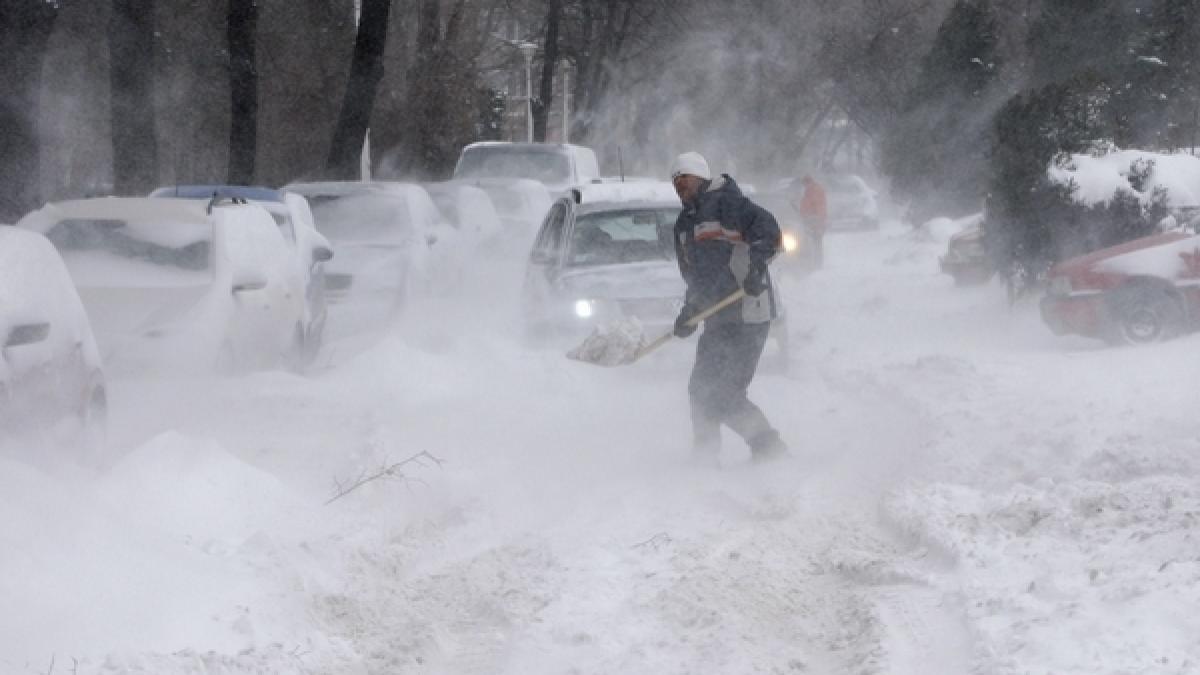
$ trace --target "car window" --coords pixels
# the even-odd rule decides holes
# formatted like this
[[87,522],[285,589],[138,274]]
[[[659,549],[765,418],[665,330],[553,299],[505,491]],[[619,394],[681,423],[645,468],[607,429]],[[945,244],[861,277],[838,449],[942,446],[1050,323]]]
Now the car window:
[[410,241],[415,237],[418,227],[411,210],[403,197],[391,194],[364,194],[343,196],[309,196],[309,203],[318,230],[334,242],[388,242],[392,243]]
[[679,209],[640,209],[636,210],[609,211],[586,214],[577,218],[571,240],[570,265],[614,264],[674,259],[674,251],[671,234]]
[[291,245],[296,245],[296,236],[293,224],[290,218],[286,213],[282,213],[271,211],[271,216],[279,230],[283,235],[285,240]]
[[547,215],[544,225],[535,245],[537,251],[544,254],[555,255],[561,249],[562,237],[566,218],[567,208],[562,204],[555,204]]
[[527,178],[544,182],[562,182],[571,180],[571,167],[567,157],[558,153],[507,147],[472,147],[465,151],[455,173],[455,178]]
[[207,278],[212,266],[212,226],[189,223],[138,223],[107,219],[66,219],[57,223],[47,231],[47,237],[61,253],[77,283],[87,286],[110,283],[128,283],[135,281],[151,285],[186,283]]

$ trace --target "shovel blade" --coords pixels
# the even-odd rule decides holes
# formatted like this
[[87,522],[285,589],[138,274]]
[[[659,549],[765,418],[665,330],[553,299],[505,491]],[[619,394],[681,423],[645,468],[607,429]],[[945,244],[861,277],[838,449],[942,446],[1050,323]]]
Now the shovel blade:
[[636,318],[628,317],[613,322],[597,326],[589,336],[578,346],[567,353],[568,358],[587,363],[604,366],[617,366],[630,364],[639,358],[646,343],[645,333],[641,324]]

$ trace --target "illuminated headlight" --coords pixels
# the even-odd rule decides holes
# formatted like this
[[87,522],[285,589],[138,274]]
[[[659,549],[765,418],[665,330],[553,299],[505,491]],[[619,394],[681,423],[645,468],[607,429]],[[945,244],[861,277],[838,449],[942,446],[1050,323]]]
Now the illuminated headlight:
[[1057,295],[1069,295],[1072,291],[1072,286],[1069,278],[1065,276],[1056,276],[1051,279],[1049,289],[1050,294]]
[[793,233],[789,232],[785,232],[782,236],[782,243],[784,251],[788,253],[791,253],[795,251],[799,248],[799,241]]
[[582,319],[590,318],[594,315],[595,309],[593,302],[589,300],[579,300],[575,302],[574,309],[576,316]]

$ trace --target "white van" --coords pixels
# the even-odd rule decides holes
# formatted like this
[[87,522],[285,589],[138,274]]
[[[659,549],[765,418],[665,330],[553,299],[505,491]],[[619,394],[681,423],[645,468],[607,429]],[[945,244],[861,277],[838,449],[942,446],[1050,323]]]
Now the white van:
[[465,146],[462,151],[453,175],[454,180],[473,181],[483,179],[531,179],[541,182],[556,196],[570,188],[589,183],[600,177],[598,164],[594,151],[588,147],[568,144],[515,143],[504,142],[480,142]]

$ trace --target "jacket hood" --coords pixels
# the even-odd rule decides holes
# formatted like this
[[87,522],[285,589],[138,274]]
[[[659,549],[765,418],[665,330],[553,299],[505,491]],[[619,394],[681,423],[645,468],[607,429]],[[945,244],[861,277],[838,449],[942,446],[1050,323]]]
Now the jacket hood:
[[734,179],[727,174],[722,174],[711,180],[704,193],[723,193],[732,196],[741,196],[742,192]]

